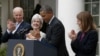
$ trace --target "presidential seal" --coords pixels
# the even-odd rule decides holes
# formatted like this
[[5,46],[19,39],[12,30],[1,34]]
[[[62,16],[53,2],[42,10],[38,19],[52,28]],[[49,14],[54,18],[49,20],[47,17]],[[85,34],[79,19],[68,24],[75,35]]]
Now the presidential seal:
[[14,48],[13,52],[13,56],[24,56],[24,50],[25,52],[24,47],[24,45],[20,43],[16,44],[16,46]]

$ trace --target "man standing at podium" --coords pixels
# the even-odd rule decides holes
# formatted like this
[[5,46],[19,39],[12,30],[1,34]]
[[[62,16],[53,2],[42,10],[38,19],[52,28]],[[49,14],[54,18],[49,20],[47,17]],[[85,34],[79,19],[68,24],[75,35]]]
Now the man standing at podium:
[[54,16],[52,8],[49,6],[43,6],[40,10],[40,14],[43,18],[43,19],[48,25],[46,31],[46,38],[42,39],[40,37],[42,43],[43,42],[47,42],[52,45],[56,47],[58,52],[58,56],[69,56],[69,55],[66,49],[65,40],[65,30],[63,25],[59,19],[58,19]]
[[13,25],[10,23],[11,24],[7,24],[7,29],[5,33],[3,35],[1,39],[1,42],[6,42],[10,39],[26,39],[25,36],[26,33],[29,32],[30,28],[31,30],[31,25],[24,21],[23,16],[24,18],[24,13],[22,8],[20,7],[15,7],[13,10],[13,16],[15,20],[15,29],[13,29]]

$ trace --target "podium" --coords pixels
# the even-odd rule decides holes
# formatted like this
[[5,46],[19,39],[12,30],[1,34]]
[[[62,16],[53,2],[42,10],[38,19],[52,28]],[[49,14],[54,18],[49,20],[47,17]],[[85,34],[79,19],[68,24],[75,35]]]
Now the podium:
[[43,43],[39,41],[35,40],[15,40],[13,39],[12,41],[12,39],[8,41],[7,55],[8,56],[57,56],[57,52],[56,48],[52,46],[47,43]]

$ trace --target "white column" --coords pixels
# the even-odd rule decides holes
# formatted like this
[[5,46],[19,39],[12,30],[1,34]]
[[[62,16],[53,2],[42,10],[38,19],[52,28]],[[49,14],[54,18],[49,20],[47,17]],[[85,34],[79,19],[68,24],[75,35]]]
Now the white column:
[[9,15],[10,13],[9,18],[13,18],[12,12],[13,10],[13,4],[14,0],[9,0],[9,9],[8,13]]
[[98,29],[99,33],[99,36],[98,47],[99,45],[98,50],[99,48],[98,54],[99,52],[98,56],[100,56],[100,28]]
[[6,22],[8,18],[8,0],[1,0],[2,7],[1,8],[1,24],[3,32],[6,31],[6,27],[7,23]]
[[68,36],[68,32],[69,34],[70,30],[75,29],[76,32],[78,32],[78,28],[76,18],[77,13],[79,13],[79,12],[84,10],[84,0],[58,0],[58,7],[57,5],[58,9],[58,16],[57,14],[58,17],[63,23],[65,27],[65,30],[66,34],[65,32],[66,40],[66,44],[68,51],[70,55],[70,56],[74,56],[75,55],[73,51],[72,50],[70,45],[71,41]]

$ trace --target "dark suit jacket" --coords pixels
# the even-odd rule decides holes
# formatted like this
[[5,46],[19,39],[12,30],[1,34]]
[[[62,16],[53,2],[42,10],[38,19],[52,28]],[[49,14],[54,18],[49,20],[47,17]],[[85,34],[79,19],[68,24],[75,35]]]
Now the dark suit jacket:
[[76,40],[71,42],[71,46],[73,50],[76,54],[76,56],[96,56],[96,48],[98,40],[98,34],[96,30],[89,30],[89,31],[85,33],[85,35],[81,41],[80,42],[80,38],[82,34],[82,32],[79,32],[77,36],[77,39]]
[[[54,17],[50,24],[47,28],[46,35],[46,39],[48,43],[56,47],[58,52],[58,56],[69,56],[67,50],[66,51],[65,38],[65,30],[63,24],[55,17]],[[44,39],[41,40],[44,41]]]
[[41,31],[45,33],[46,33],[47,23],[46,24],[43,20],[43,25],[41,29],[39,30]]
[[6,31],[3,35],[1,39],[1,42],[7,42],[9,38],[10,39],[25,39],[25,34],[28,33],[31,28],[31,25],[23,21],[20,25],[19,27],[14,34],[10,33],[9,33]]

